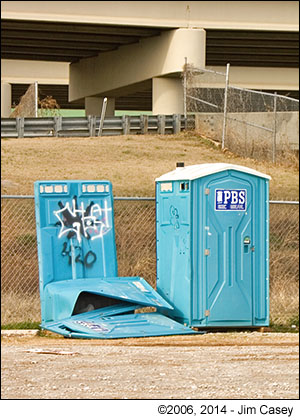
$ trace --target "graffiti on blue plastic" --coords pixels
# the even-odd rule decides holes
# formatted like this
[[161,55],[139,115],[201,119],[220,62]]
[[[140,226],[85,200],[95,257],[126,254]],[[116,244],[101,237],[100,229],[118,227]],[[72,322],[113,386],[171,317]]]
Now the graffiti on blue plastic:
[[174,229],[178,229],[180,228],[179,217],[179,213],[177,208],[172,205],[170,207],[170,224],[173,225]]
[[76,320],[77,321],[73,321],[73,322],[82,326],[90,329],[96,332],[107,332],[110,330],[101,324],[90,321]]
[[109,213],[113,210],[107,206],[107,200],[104,200],[102,208],[98,203],[91,202],[85,209],[83,201],[78,207],[76,195],[72,200],[72,205],[68,202],[64,204],[60,201],[57,203],[60,209],[54,212],[54,214],[59,221],[57,224],[60,225],[60,229],[58,237],[67,236],[68,239],[75,237],[81,244],[82,237],[93,240],[103,237],[107,232],[111,230],[111,226],[109,222]]
[[[75,256],[75,263],[80,263],[86,267],[89,268],[94,264],[97,259],[97,258],[96,254],[92,251],[88,251],[85,255],[81,256],[82,250],[83,249],[79,246],[74,246]],[[64,257],[68,257],[68,262],[70,266],[72,262],[72,248],[70,243],[68,247],[68,242],[64,242],[61,254]]]
[[215,210],[239,211],[245,211],[247,202],[247,191],[244,189],[215,189]]

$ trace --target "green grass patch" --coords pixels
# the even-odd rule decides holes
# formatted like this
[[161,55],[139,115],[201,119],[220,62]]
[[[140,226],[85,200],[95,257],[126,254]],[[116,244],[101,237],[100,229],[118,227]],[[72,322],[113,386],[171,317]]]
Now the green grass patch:
[[270,326],[272,332],[284,332],[299,333],[299,314],[297,314],[290,318],[285,324],[273,323],[271,321]]
[[25,321],[24,322],[14,323],[12,323],[1,325],[1,330],[9,330],[18,329],[22,330],[23,329],[27,330],[32,329],[39,329],[40,331],[40,324],[39,322]]
[[278,333],[299,333],[299,327],[295,326],[295,327],[284,325],[279,325],[273,324],[275,325],[270,325],[271,332]]

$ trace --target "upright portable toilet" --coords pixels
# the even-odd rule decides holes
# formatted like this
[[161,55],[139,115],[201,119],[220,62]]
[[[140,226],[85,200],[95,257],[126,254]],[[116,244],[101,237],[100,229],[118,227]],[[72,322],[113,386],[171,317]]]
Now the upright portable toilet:
[[224,163],[216,163],[188,166],[180,165],[174,170],[156,179],[157,267],[157,292],[173,306],[175,310],[162,310],[162,312],[180,322],[193,327],[254,326],[267,326],[269,322],[269,200],[268,193],[270,176],[246,167]]

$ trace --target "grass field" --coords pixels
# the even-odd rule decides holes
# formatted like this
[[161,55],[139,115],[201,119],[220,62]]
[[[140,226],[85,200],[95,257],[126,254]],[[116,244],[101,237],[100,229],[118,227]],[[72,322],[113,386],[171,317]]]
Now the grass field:
[[2,194],[33,194],[33,182],[37,180],[82,179],[108,179],[113,183],[114,196],[154,196],[155,188],[155,178],[175,168],[176,162],[184,161],[186,165],[205,163],[221,162],[237,164],[247,166],[272,176],[270,184],[270,199],[297,199],[299,195],[299,188],[298,169],[293,158],[290,165],[275,165],[269,162],[261,162],[248,158],[242,158],[227,151],[223,151],[208,141],[192,133],[187,132],[176,135],[134,135],[94,138],[45,138],[23,139],[2,139]]

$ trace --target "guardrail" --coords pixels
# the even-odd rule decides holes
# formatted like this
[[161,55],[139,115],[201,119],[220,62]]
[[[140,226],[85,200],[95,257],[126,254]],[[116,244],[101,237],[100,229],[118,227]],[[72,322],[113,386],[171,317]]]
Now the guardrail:
[[[100,117],[93,116],[81,117],[69,117],[53,116],[55,117],[35,118],[26,118],[22,117],[12,118],[1,118],[1,137],[10,138],[39,137],[95,137],[99,134]],[[158,134],[174,134],[178,133],[185,128],[185,120],[183,115],[177,114],[171,115],[146,115],[130,116],[126,115],[122,116],[105,117],[101,133],[102,136],[111,136],[125,134],[145,134],[149,133]]]

